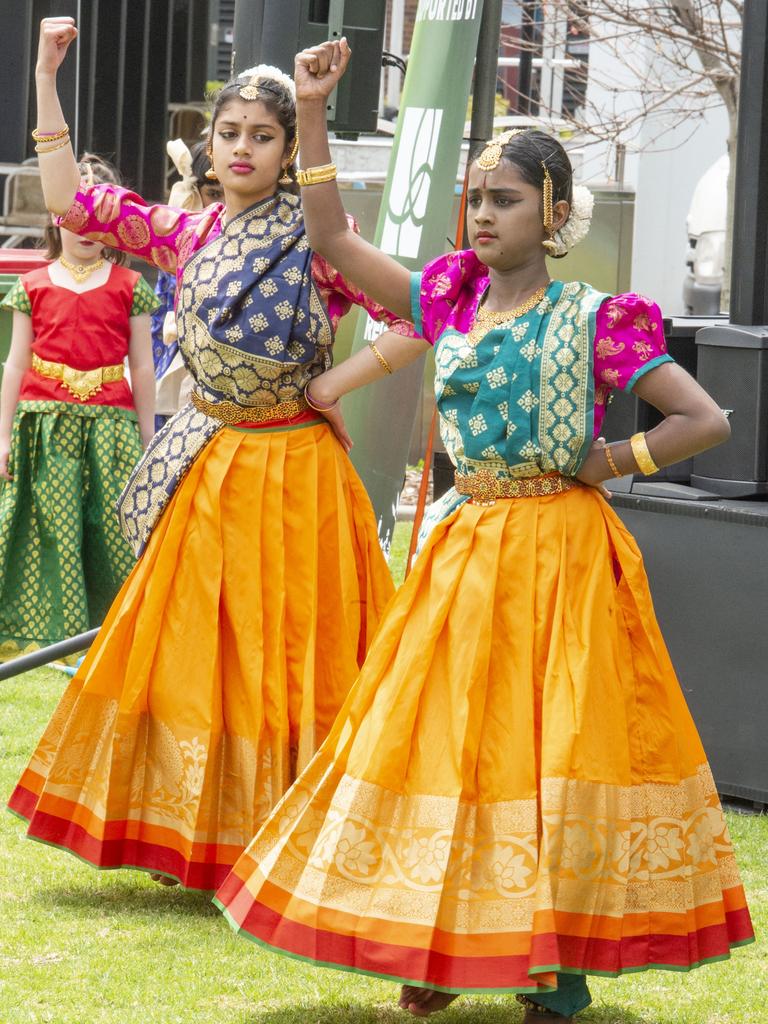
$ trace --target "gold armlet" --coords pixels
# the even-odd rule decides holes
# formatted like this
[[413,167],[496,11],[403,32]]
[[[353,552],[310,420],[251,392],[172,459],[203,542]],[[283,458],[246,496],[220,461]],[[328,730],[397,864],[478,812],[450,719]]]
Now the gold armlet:
[[654,461],[649,450],[644,431],[634,435],[630,438],[630,442],[634,458],[640,471],[646,476],[659,472],[659,468]]
[[618,478],[624,475],[618,468],[614,459],[609,445],[606,445],[603,449],[607,463],[614,477]]
[[303,187],[329,182],[335,180],[337,175],[336,164],[332,163],[297,171],[297,180],[299,185]]
[[368,346],[378,362],[387,374],[392,374],[392,369],[390,365],[378,348],[373,342],[369,342]]

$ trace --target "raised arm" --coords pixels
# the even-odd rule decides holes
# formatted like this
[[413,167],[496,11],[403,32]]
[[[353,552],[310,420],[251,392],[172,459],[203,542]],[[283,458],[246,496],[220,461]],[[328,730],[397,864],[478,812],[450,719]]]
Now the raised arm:
[[[66,125],[56,88],[57,72],[66,55],[69,46],[77,35],[74,19],[67,17],[44,18],[41,23],[36,71],[37,117],[37,131],[45,135],[53,135],[65,129]],[[80,174],[72,147],[67,137],[65,144],[61,138],[52,142],[39,141],[37,147],[42,188],[47,208],[52,212],[61,215],[67,212],[72,204],[80,183]]]
[[[302,203],[310,244],[339,271],[377,302],[399,317],[411,319],[410,276],[407,269],[350,230],[336,183],[331,181],[302,187]],[[326,121],[326,99],[343,74],[352,54],[345,39],[335,43],[327,43],[306,50],[296,56],[295,73],[301,164],[304,170],[329,164],[331,160]]]

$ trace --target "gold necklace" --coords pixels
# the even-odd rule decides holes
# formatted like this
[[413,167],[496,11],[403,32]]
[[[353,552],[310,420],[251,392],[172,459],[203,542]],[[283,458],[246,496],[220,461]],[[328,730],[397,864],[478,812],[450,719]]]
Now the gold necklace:
[[81,283],[88,279],[93,273],[100,269],[104,264],[104,259],[100,258],[90,265],[78,264],[72,263],[62,256],[59,259],[61,265],[71,274],[76,283]]
[[469,343],[475,345],[491,330],[506,324],[530,311],[542,301],[546,293],[548,284],[540,288],[526,300],[511,310],[503,311],[489,311],[482,305],[478,307],[473,324],[468,336]]

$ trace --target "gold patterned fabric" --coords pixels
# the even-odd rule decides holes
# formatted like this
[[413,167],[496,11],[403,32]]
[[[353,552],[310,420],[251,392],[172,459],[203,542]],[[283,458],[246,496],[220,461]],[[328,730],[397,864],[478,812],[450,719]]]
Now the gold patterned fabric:
[[233,218],[216,238],[197,251],[185,265],[179,291],[179,349],[195,381],[195,398],[156,433],[117,503],[122,530],[137,556],[143,552],[152,530],[177,487],[195,459],[225,423],[258,422],[294,417],[304,410],[303,388],[313,375],[331,366],[332,326],[311,275],[311,253],[306,238],[301,208],[297,198],[282,192]]
[[466,502],[436,526],[408,578],[389,606],[353,690],[324,746],[251,843],[215,897],[234,929],[267,946],[314,962],[448,992],[520,992],[541,995],[558,986],[558,974],[619,974],[655,967],[681,971],[729,956],[731,949],[754,938],[746,902],[711,773],[657,625],[639,550],[619,519],[594,488],[576,486],[558,493],[512,498],[487,506]]
[[22,653],[29,645],[44,645],[77,634],[100,624],[111,602],[135,562],[129,547],[121,534],[112,508],[122,485],[142,452],[135,413],[114,407],[57,402],[24,402],[20,403],[14,421],[11,451],[12,481],[0,481],[0,660]]
[[104,383],[110,383],[122,380],[125,375],[124,363],[87,370],[77,369],[61,363],[45,360],[32,353],[32,369],[41,376],[60,381],[62,386],[71,394],[80,401],[85,402],[101,390]]

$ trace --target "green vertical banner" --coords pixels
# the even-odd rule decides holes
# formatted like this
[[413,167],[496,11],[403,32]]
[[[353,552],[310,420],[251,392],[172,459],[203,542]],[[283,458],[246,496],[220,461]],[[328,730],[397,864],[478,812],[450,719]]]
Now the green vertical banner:
[[[411,270],[420,270],[428,261],[445,251],[446,237],[455,229],[450,220],[484,0],[420,0],[391,156],[374,243]],[[384,549],[389,549],[422,384],[424,359],[415,364],[344,399],[345,418],[355,443],[351,456],[372,500]],[[353,353],[380,335],[382,327],[368,318],[358,328],[352,348]]]

